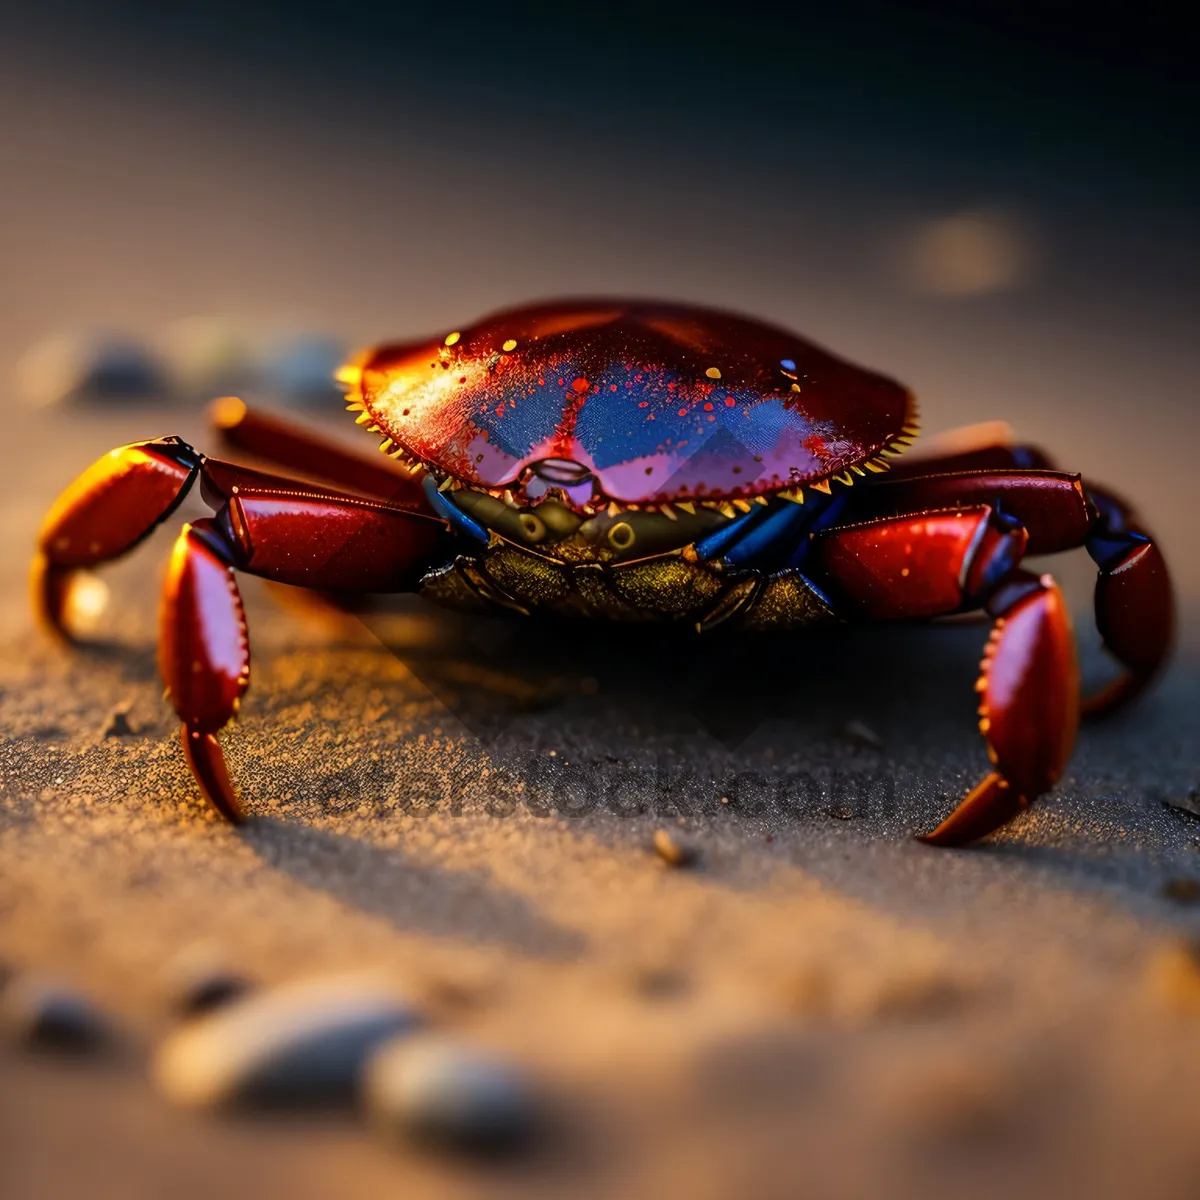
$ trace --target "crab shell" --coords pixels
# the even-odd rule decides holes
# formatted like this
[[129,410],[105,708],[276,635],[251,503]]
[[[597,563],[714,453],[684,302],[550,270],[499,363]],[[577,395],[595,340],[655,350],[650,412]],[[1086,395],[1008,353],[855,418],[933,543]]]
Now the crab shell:
[[437,476],[444,484],[487,491],[522,505],[536,504],[551,494],[582,512],[604,507],[653,508],[688,502],[714,505],[782,493],[802,500],[805,485],[828,490],[830,479],[885,469],[884,456],[896,453],[915,436],[915,405],[908,390],[886,377],[856,367],[788,331],[730,313],[685,305],[638,301],[578,300],[513,308],[432,340],[385,345],[361,355],[339,373],[361,422],[386,436],[381,449]]

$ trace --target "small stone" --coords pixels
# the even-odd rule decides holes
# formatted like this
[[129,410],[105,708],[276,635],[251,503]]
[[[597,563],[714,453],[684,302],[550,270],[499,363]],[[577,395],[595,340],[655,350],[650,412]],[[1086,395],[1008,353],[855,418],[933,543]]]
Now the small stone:
[[90,403],[152,398],[166,394],[167,384],[160,365],[147,348],[134,341],[103,335],[64,334],[48,338],[32,347],[17,364],[17,383],[19,391],[30,404],[44,406],[76,401]]
[[881,751],[885,748],[885,743],[875,732],[860,720],[849,720],[843,728],[842,735],[846,740],[858,745],[868,748]]
[[110,715],[102,734],[103,738],[134,736],[136,732],[129,722],[128,715],[130,706],[126,704],[115,708]]
[[856,815],[854,810],[846,805],[830,807],[827,811],[827,815],[834,819],[846,821],[854,819]]
[[[824,1088],[827,1056],[817,1039],[810,1039],[795,1030],[768,1026],[727,1032],[702,1040],[685,1067],[690,1091],[722,1122],[744,1123],[796,1111],[797,1102],[813,1098]],[[808,1196],[808,1189],[769,1191],[772,1195]],[[757,1194],[752,1187],[748,1194]]]
[[802,1016],[823,1019],[832,1016],[835,1011],[835,990],[833,981],[827,971],[815,966],[800,970],[782,980],[781,995],[787,1009]]
[[1004,1136],[1011,1127],[1017,1105],[1014,1083],[1000,1066],[983,1060],[975,1061],[967,1056],[942,1053],[918,1064],[911,1064],[903,1077],[883,1084],[884,1101],[894,1120],[912,1136],[942,1142],[946,1141],[976,1143]]
[[1182,1016],[1200,1016],[1200,940],[1190,940],[1164,948],[1155,955],[1150,964],[1150,983],[1162,1002],[1173,1011]]
[[533,1096],[525,1076],[510,1066],[439,1036],[428,1035],[391,1041],[372,1055],[363,1075],[363,1097],[372,1120],[385,1137],[407,1139],[460,1152],[493,1154],[517,1150],[529,1142],[538,1124]]
[[180,1014],[186,1016],[198,1016],[216,1011],[247,995],[252,986],[246,978],[235,973],[217,970],[210,973],[198,975],[177,994],[175,1007]]
[[27,1048],[68,1053],[88,1053],[101,1049],[112,1041],[113,1031],[108,1021],[86,996],[65,987],[25,978],[11,980],[4,989],[0,1004],[0,1029]]
[[258,382],[257,352],[254,345],[255,336],[242,325],[213,314],[200,314],[177,320],[165,329],[161,340],[165,360],[175,391],[182,396],[208,399],[215,395],[239,393]]
[[374,979],[359,975],[306,981],[248,995],[189,1023],[165,1040],[154,1059],[153,1074],[160,1089],[173,1102],[188,1107],[291,1106],[349,1100],[363,1063],[379,1043],[415,1028],[423,1019],[416,1009]]
[[688,988],[688,977],[680,970],[669,967],[646,967],[635,973],[633,982],[636,992],[644,998],[655,1000],[675,998],[684,994]]
[[1177,798],[1166,797],[1163,802],[1170,807],[1187,813],[1193,816],[1200,816],[1200,789],[1193,789],[1184,797]]
[[663,862],[672,867],[683,868],[694,864],[698,856],[696,849],[692,844],[674,835],[666,829],[660,828],[653,835],[653,848]]
[[338,340],[323,336],[310,335],[291,338],[277,345],[267,359],[264,372],[266,384],[284,399],[299,405],[324,405],[341,397],[344,390],[335,382],[334,374],[347,357],[347,348]]
[[481,981],[459,976],[447,976],[443,975],[427,980],[424,991],[430,1005],[436,1010],[445,1010],[451,1012],[467,1012],[479,1008],[485,1003],[490,986]]
[[872,1006],[876,1017],[906,1020],[918,1020],[945,1016],[960,1010],[968,1000],[968,989],[962,981],[935,971],[915,970],[886,978],[879,987]]
[[1194,904],[1200,901],[1200,881],[1186,876],[1169,880],[1163,885],[1163,893],[1166,898],[1180,904]]
[[171,1008],[181,1017],[194,1017],[212,1012],[246,996],[253,986],[248,978],[228,965],[217,948],[205,943],[198,943],[187,948],[169,964],[166,975],[166,988],[170,997]]

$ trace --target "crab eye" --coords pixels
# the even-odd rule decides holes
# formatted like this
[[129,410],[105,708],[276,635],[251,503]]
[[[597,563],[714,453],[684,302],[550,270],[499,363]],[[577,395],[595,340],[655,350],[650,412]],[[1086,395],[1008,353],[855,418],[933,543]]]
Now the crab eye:
[[518,519],[526,539],[530,542],[539,542],[545,537],[547,530],[545,525],[539,517],[531,513],[521,513]]
[[588,467],[572,460],[556,458],[545,458],[531,465],[533,473],[549,484],[568,487],[577,485],[591,478],[592,474]]
[[623,521],[614,525],[608,532],[608,541],[615,550],[624,551],[632,547],[635,540],[635,532],[629,523]]

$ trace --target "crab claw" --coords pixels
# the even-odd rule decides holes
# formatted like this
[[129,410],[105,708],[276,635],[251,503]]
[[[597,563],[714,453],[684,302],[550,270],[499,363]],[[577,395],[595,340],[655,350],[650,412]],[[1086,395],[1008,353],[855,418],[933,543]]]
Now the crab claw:
[[995,597],[990,607],[996,621],[983,663],[978,689],[981,695],[980,724],[995,768],[936,829],[920,840],[940,846],[962,846],[997,830],[1057,783],[1069,759],[1079,723],[1079,669],[1070,621],[1061,592],[1051,576],[1036,577],[1021,571]]
[[62,640],[72,640],[68,617],[81,593],[74,590],[77,573],[122,556],[139,544],[176,508],[198,474],[201,456],[178,437],[169,436],[119,447],[98,459],[65,489],[45,517],[39,535],[37,552],[31,566],[32,603],[43,627]]
[[214,733],[203,733],[184,724],[181,728],[181,741],[185,758],[202,793],[212,808],[233,824],[241,824],[245,819],[235,787],[228,772],[223,751]]
[[42,628],[54,637],[69,642],[71,638],[67,616],[76,568],[59,566],[52,562],[40,549],[34,556],[30,565],[30,594],[33,610]]
[[235,715],[248,684],[250,659],[242,602],[225,549],[209,518],[184,526],[175,545],[164,586],[160,628],[159,663],[169,698],[181,720],[183,749],[202,792],[213,808],[233,822],[242,820],[242,810],[216,735]]
[[964,846],[983,837],[1004,825],[1026,807],[1028,802],[1016,792],[1000,774],[992,773],[970,792],[949,817],[944,820],[932,831],[917,838],[924,843],[942,847]]
[[1169,657],[1175,634],[1175,602],[1170,578],[1163,555],[1156,545],[1137,534],[1127,535],[1125,545],[1117,544],[1115,551],[1102,542],[1089,546],[1101,567],[1096,586],[1095,604],[1097,623],[1107,649],[1124,668],[1123,674],[1102,690],[1084,701],[1084,716],[1097,717],[1119,710],[1138,697],[1157,676]]

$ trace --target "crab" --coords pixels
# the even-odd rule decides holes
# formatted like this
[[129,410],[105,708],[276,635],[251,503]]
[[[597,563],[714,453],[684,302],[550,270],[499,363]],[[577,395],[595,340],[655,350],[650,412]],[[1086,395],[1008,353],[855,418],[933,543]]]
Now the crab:
[[[1062,778],[1082,715],[1112,712],[1145,691],[1171,653],[1175,603],[1164,557],[1128,504],[989,424],[943,438],[922,455],[896,461],[918,433],[916,402],[905,386],[854,365],[783,329],[730,313],[681,304],[587,299],[514,308],[434,338],[386,345],[358,355],[337,374],[359,424],[380,437],[387,461],[361,456],[230,397],[216,403],[214,420],[226,443],[257,460],[255,468],[206,456],[176,436],[114,448],[67,487],[44,520],[32,572],[36,608],[48,629],[69,640],[69,596],[78,572],[129,552],[172,513],[195,480],[214,515],[182,525],[162,590],[159,663],[191,772],[210,805],[233,822],[245,815],[217,736],[236,714],[251,677],[247,628],[234,572],[337,594],[413,591],[458,610],[609,622],[662,622],[696,630],[808,631],[849,623],[921,621],[974,612],[993,622],[976,691],[991,769],[924,841],[940,846],[965,845],[1000,828]],[[1025,570],[1022,559],[1084,546],[1098,566],[1094,620],[1121,674],[1096,694],[1083,699],[1069,611],[1053,577]],[[263,462],[286,468],[320,484],[263,471]]]

